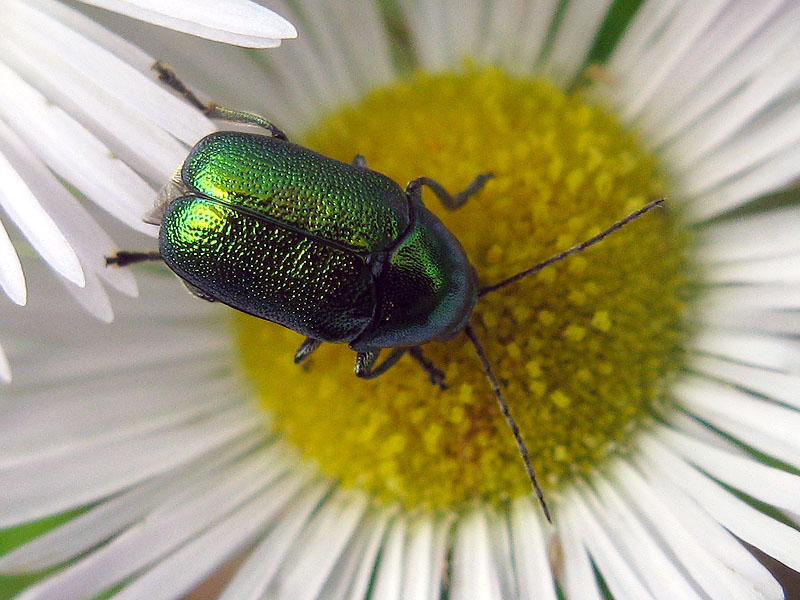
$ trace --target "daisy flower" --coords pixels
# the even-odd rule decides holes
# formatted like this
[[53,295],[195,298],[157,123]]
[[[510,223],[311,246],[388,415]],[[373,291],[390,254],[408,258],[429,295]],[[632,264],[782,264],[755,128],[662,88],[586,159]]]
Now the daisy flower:
[[[371,2],[270,2],[271,8],[299,27],[299,38],[267,52],[226,46],[135,22],[97,9],[76,10],[50,0],[0,0],[5,19],[0,48],[0,159],[7,184],[0,192],[3,226],[13,222],[19,231],[0,230],[0,285],[13,302],[0,303],[0,338],[7,353],[0,371],[9,382],[0,391],[0,544],[0,574],[26,598],[179,598],[223,571],[222,598],[784,598],[784,588],[752,552],[787,568],[787,591],[800,568],[800,362],[798,294],[800,208],[791,185],[800,175],[800,9],[792,0],[634,3],[627,14],[611,1]],[[668,197],[666,210],[651,212],[591,249],[480,300],[471,319],[518,420],[554,516],[550,526],[541,514],[494,396],[466,336],[425,347],[425,355],[444,372],[448,390],[434,388],[417,364],[405,358],[379,378],[365,382],[352,376],[353,353],[344,346],[321,346],[305,369],[291,363],[300,335],[191,297],[162,264],[106,269],[105,257],[119,248],[151,250],[157,229],[142,222],[158,191],[197,140],[218,126],[157,82],[149,69],[157,57],[170,63],[204,97],[265,115],[300,143],[343,161],[362,153],[369,167],[403,183],[424,174],[455,193],[483,171],[496,174],[481,193],[450,213],[425,200],[459,239],[484,285],[494,283],[581,241],[656,197]],[[179,31],[249,47],[267,47],[292,34],[291,26],[244,3],[175,3],[170,10],[108,0],[97,5]]]

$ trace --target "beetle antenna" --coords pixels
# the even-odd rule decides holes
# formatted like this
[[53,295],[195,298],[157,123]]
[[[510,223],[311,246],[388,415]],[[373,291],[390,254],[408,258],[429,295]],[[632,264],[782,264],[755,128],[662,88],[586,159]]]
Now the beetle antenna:
[[489,379],[502,413],[508,423],[516,442],[530,481],[545,515],[548,521],[552,524],[552,518],[543,494],[530,461],[528,449],[522,437],[518,426],[512,415],[508,404],[504,396],[486,355],[471,326],[467,324],[464,330],[475,348],[480,359],[485,373]]
[[652,201],[615,223],[605,230],[583,242],[555,255],[550,258],[497,283],[479,289],[477,296],[481,297],[491,292],[498,290],[537,272],[568,257],[581,252],[587,248],[599,242],[609,235],[615,232],[652,209],[663,204],[667,198],[661,198]]

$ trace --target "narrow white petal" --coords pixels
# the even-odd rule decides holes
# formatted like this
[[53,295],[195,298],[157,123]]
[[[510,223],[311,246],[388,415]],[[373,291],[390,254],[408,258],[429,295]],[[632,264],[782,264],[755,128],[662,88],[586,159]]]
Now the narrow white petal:
[[709,548],[693,533],[700,525],[685,512],[679,512],[672,508],[676,501],[674,498],[657,493],[645,479],[625,461],[619,460],[614,465],[614,477],[625,496],[625,500],[639,512],[648,522],[648,526],[654,530],[684,568],[709,597],[721,600],[754,599],[754,595],[742,578],[731,571],[709,552]]
[[732,383],[786,404],[800,409],[800,376],[766,370],[762,368],[740,364],[708,356],[699,356],[691,359],[691,368],[695,371],[703,373],[727,383]]
[[19,137],[0,123],[0,151],[24,180],[49,216],[58,224],[61,231],[75,252],[87,276],[87,281],[93,277],[100,277],[118,290],[128,295],[135,296],[137,288],[132,273],[126,269],[108,269],[105,263],[105,256],[109,255],[115,250],[116,244],[81,204],[68,192],[57,178],[30,150]]
[[9,361],[1,344],[0,347],[0,383],[11,383],[12,377]]
[[[680,128],[693,121],[713,103],[709,97],[713,95],[718,99],[731,92],[723,83],[721,73],[727,71],[734,61],[741,63],[743,58],[749,57],[751,64],[753,55],[757,54],[759,42],[773,39],[792,22],[781,14],[783,0],[768,0],[760,3],[730,2],[721,14],[683,60],[679,62],[660,85],[654,96],[655,101],[646,107],[639,119],[648,134],[650,144],[657,145],[674,136]],[[740,63],[737,75],[743,79],[749,74]],[[691,110],[699,104],[704,108]]]
[[[663,154],[666,161],[677,169],[684,169],[684,173],[678,178],[678,190],[682,195],[695,196],[705,193],[718,185],[752,169],[796,146],[800,138],[800,106],[790,105],[785,108],[760,117],[742,129],[732,129],[731,114],[738,115],[745,111],[735,105],[726,111],[720,111],[719,121],[726,124],[723,132],[736,138],[721,140],[719,147],[712,147],[713,151],[701,156],[691,151],[701,146],[696,139],[682,140]],[[709,122],[706,126],[695,125],[690,132],[704,141],[714,137],[711,132],[720,133],[721,125]],[[792,58],[793,62],[800,65],[800,47]],[[800,66],[797,66],[792,79],[800,75]],[[693,160],[689,161],[685,157],[694,153]],[[753,111],[763,109],[764,105],[758,105]]]
[[401,0],[400,5],[403,11],[405,21],[410,24],[409,31],[416,54],[421,66],[434,71],[441,70],[448,66],[447,33],[444,6],[440,3],[421,0]]
[[338,40],[328,18],[322,12],[326,0],[310,0],[305,7],[304,15],[308,20],[315,34],[316,55],[321,64],[329,83],[333,86],[335,97],[341,101],[357,97],[357,85],[345,54],[345,40]]
[[556,600],[556,594],[554,584],[554,576],[547,556],[548,537],[544,530],[545,526],[540,515],[540,507],[536,505],[528,498],[520,498],[514,502],[511,514],[511,533],[520,598],[535,598],[543,600]]
[[250,408],[246,410],[230,410],[211,418],[175,429],[107,444],[101,443],[52,456],[46,456],[36,462],[3,468],[0,472],[0,488],[8,490],[0,499],[0,526],[6,527],[85,505],[108,496],[136,483],[184,464],[215,447],[219,447],[242,435],[260,427],[260,421]]
[[[15,0],[6,0],[15,21],[15,26],[24,27],[32,39],[43,45],[56,48],[63,60],[88,81],[136,110],[186,144],[193,145],[202,137],[216,128],[208,119],[182,99],[156,83],[150,70],[154,59],[86,18],[58,2],[54,3],[49,0],[34,0],[26,4]],[[34,7],[43,6],[42,10]]]
[[583,600],[601,600],[601,595],[598,584],[588,553],[581,540],[581,524],[570,506],[565,503],[559,507],[558,514],[554,517],[558,533],[553,543],[558,544],[557,549],[555,570],[567,598],[579,598]]
[[380,559],[377,565],[373,587],[373,597],[388,600],[400,600],[403,587],[403,581],[404,569],[403,562],[408,524],[406,518],[396,517],[389,527],[385,539],[382,545]]
[[446,0],[444,3],[446,28],[448,40],[447,47],[450,63],[456,65],[466,57],[474,57],[476,48],[481,44],[481,31],[483,6],[481,1],[467,2],[456,0]]
[[169,498],[178,494],[246,452],[252,451],[263,439],[263,433],[244,437],[183,468],[176,469],[101,503],[62,525],[34,539],[0,558],[0,572],[13,574],[47,569],[63,563],[91,550],[143,517],[155,507]]
[[739,332],[729,332],[707,327],[694,336],[690,342],[691,347],[704,353],[753,366],[759,366],[767,369],[791,373],[800,373],[800,341],[761,334],[751,334]]
[[287,505],[285,510],[274,515],[274,525],[264,536],[239,569],[220,597],[221,600],[255,600],[265,597],[267,588],[284,562],[287,554],[297,541],[323,496],[328,490],[328,485],[320,484],[302,490],[291,503]]
[[483,507],[471,511],[462,517],[456,530],[453,548],[453,559],[450,597],[456,600],[488,600],[503,598],[497,566],[492,551],[491,533]]
[[764,399],[756,397],[728,385],[698,377],[687,377],[673,386],[673,392],[690,412],[715,427],[741,441],[800,470],[800,438],[796,435],[800,427],[800,412]]
[[124,163],[114,157],[106,145],[59,108],[52,105],[4,65],[0,66],[0,113],[18,136],[56,173],[71,183],[98,205],[133,228],[142,231],[152,231],[152,227],[142,223],[141,216],[153,204],[154,190]]
[[641,443],[650,467],[681,488],[721,524],[734,534],[796,571],[800,571],[800,554],[796,551],[800,546],[800,532],[768,516],[752,507],[723,488],[708,477],[700,473],[678,458],[664,446],[651,437]]
[[372,514],[362,522],[359,531],[348,548],[342,566],[336,568],[332,574],[332,580],[323,592],[322,597],[329,598],[350,598],[359,599],[366,598],[374,571],[384,534],[391,516],[395,511],[380,510],[377,514]]
[[695,465],[716,479],[765,503],[800,515],[800,476],[765,465],[752,458],[742,456],[717,448],[681,433],[662,427],[654,432],[654,436],[681,455],[683,459]]
[[[523,1],[521,7],[522,15],[516,22],[512,23],[512,34],[506,44],[510,47],[502,56],[504,66],[514,72],[527,75],[535,71],[536,65],[540,59],[548,36],[553,26],[560,4],[557,0],[542,0],[532,4]],[[504,18],[501,14],[498,18]]]
[[703,276],[704,281],[715,283],[775,284],[783,282],[794,284],[800,282],[800,253],[775,257],[751,261],[740,261],[721,264],[711,265],[704,269]]
[[[86,281],[79,259],[58,226],[42,207],[31,190],[4,155],[0,154],[0,176],[5,183],[0,189],[0,204],[8,216],[19,228],[35,249],[52,268],[77,286],[84,286]],[[0,67],[0,87],[2,87],[2,67]],[[2,129],[0,129],[0,136],[4,135]]]
[[615,73],[627,75],[636,65],[641,56],[648,50],[658,32],[663,30],[672,18],[679,3],[678,0],[648,0],[642,4],[616,46],[608,62],[608,68]]
[[795,234],[800,228],[800,207],[788,206],[747,216],[739,219],[724,221],[701,229],[698,233],[698,250],[696,254],[700,260],[710,263],[776,257],[800,252],[800,236]]
[[644,465],[643,469],[654,492],[658,497],[667,499],[673,514],[682,521],[695,538],[702,541],[704,549],[722,564],[733,584],[738,579],[739,593],[748,597],[783,600],[783,593],[781,587],[766,567],[733,535],[716,520],[714,515],[706,511],[679,488],[669,483],[667,479],[660,476]]
[[435,544],[437,530],[437,526],[431,515],[427,514],[422,516],[409,527],[405,544],[405,555],[403,561],[403,571],[405,575],[402,587],[402,599],[407,600],[439,597],[439,590],[442,558]]
[[[797,166],[800,162],[800,143],[796,143],[746,172],[742,173],[696,198],[684,203],[685,218],[691,222],[703,221],[742,206],[755,199],[783,188],[797,179]],[[769,252],[770,243],[765,243],[762,252]]]
[[570,510],[575,516],[577,528],[581,533],[582,542],[589,552],[599,572],[614,598],[631,598],[644,599],[654,597],[644,585],[607,532],[601,526],[596,517],[575,490],[571,490],[566,494],[565,503],[570,503]]
[[233,558],[255,540],[265,529],[282,516],[292,498],[299,500],[295,494],[300,484],[307,481],[299,477],[290,477],[289,481],[282,479],[275,485],[265,490],[235,510],[232,514],[210,528],[168,557],[158,562],[155,566],[122,590],[115,598],[137,600],[142,598],[167,600],[182,597],[213,574],[218,568]]
[[756,285],[742,285],[720,286],[711,287],[704,290],[698,302],[699,310],[712,310],[716,307],[731,309],[752,310],[797,310],[800,306],[800,285],[794,284],[760,284]]
[[[631,63],[628,72],[618,73],[613,60],[608,66],[613,77],[619,80],[616,102],[620,108],[620,117],[626,122],[633,120],[647,103],[651,102],[658,87],[669,72],[686,54],[713,21],[725,3],[724,0],[716,0],[699,4],[690,2],[681,4],[664,22],[654,25],[661,28],[651,32],[643,44],[645,50]],[[649,30],[651,25],[643,26]]]
[[593,508],[604,521],[607,529],[614,532],[615,537],[623,548],[628,559],[648,585],[653,595],[661,600],[671,600],[678,598],[685,600],[700,600],[701,597],[686,573],[681,570],[679,564],[662,544],[658,536],[647,528],[646,524],[619,495],[615,488],[605,477],[595,474],[592,478],[592,485],[597,491],[593,493],[584,487],[581,491]]
[[[747,87],[728,102],[694,124],[662,150],[665,159],[681,171],[685,170],[690,179],[684,186],[688,193],[697,193],[751,165],[758,164],[770,153],[777,153],[797,140],[799,134],[797,123],[797,109],[790,107],[767,119],[758,115],[796,85],[795,81],[800,73],[800,48],[791,43]],[[744,157],[738,153],[742,147],[748,148],[748,156]]]
[[176,0],[166,3],[155,0],[81,0],[82,2],[115,11],[140,20],[194,35],[222,42],[256,48],[268,48],[280,45],[280,40],[297,37],[297,30],[285,19],[267,8],[244,0]]
[[300,535],[294,548],[286,560],[287,568],[281,579],[280,588],[285,597],[297,600],[312,600],[318,597],[332,571],[355,532],[365,513],[367,501],[366,495],[360,493],[354,494],[337,493],[323,505]]
[[2,222],[0,220],[0,286],[11,301],[20,306],[24,306],[27,301],[27,293],[24,276],[19,258],[14,247]]
[[288,462],[282,447],[274,445],[265,451],[257,452],[215,475],[201,479],[195,485],[188,487],[107,544],[74,563],[37,588],[38,597],[93,596],[162,558],[229,514],[241,512],[241,506],[255,498],[272,496],[259,493],[285,472]]
[[565,12],[555,34],[553,45],[544,62],[544,71],[559,85],[564,86],[571,82],[578,74],[579,70],[583,65],[600,26],[608,10],[611,0],[574,0],[567,4]]

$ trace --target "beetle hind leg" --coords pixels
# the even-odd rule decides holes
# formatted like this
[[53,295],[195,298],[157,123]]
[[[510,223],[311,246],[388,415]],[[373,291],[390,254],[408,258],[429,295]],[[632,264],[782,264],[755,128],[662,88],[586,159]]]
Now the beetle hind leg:
[[464,205],[469,198],[482,190],[485,185],[495,175],[491,172],[486,172],[476,176],[468,186],[464,190],[452,196],[443,186],[433,179],[426,177],[420,177],[410,182],[405,190],[409,195],[420,194],[422,186],[426,186],[430,188],[445,207],[449,210],[454,210]]
[[230,122],[256,126],[263,128],[270,132],[270,136],[285,140],[288,139],[285,133],[265,118],[255,113],[244,111],[229,109],[218,105],[214,102],[202,103],[194,92],[187,87],[178,77],[173,68],[157,60],[152,66],[153,70],[157,72],[159,80],[180,94],[190,103],[210,118]]

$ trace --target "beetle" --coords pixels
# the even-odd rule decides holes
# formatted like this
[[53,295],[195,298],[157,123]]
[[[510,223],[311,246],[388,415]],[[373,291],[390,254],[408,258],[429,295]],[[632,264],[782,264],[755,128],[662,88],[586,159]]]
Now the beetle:
[[[371,379],[389,370],[406,352],[422,366],[433,383],[444,388],[443,373],[422,355],[421,346],[429,342],[449,340],[464,332],[472,342],[515,439],[530,480],[548,520],[551,516],[529,460],[527,449],[498,382],[469,321],[479,297],[495,291],[582,250],[664,201],[656,200],[588,240],[493,285],[480,288],[476,273],[459,241],[422,202],[422,187],[430,188],[447,209],[454,210],[478,193],[494,175],[481,173],[460,193],[452,195],[434,180],[423,176],[410,182],[405,189],[386,176],[369,169],[360,154],[349,165],[290,142],[281,130],[260,115],[203,103],[178,78],[171,68],[158,61],[154,66],[160,79],[211,118],[260,127],[269,135],[220,130],[200,140],[160,193],[147,221],[160,226],[158,252],[119,252],[106,260],[109,265],[124,266],[145,260],[163,260],[194,295],[209,301],[219,301],[245,313],[282,325],[307,336],[293,358],[297,364],[306,360],[321,343],[346,343],[356,352],[355,375]],[[380,364],[376,364],[382,349],[392,349]]]

